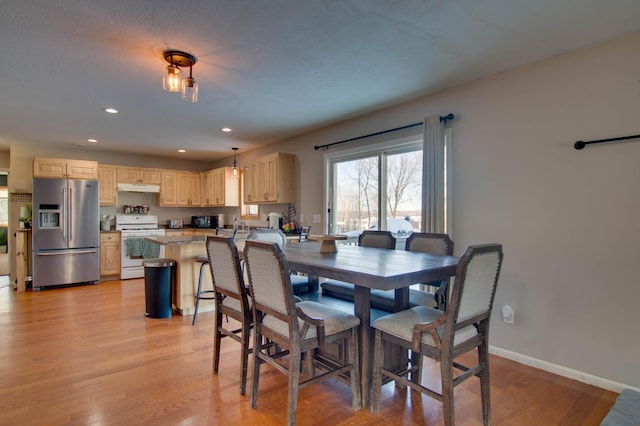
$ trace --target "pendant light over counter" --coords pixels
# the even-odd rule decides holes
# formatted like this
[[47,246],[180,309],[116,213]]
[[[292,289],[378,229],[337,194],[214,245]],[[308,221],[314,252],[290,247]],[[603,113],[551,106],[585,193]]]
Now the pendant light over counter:
[[237,164],[236,154],[239,148],[235,147],[233,147],[232,150],[234,151],[233,168],[233,173],[236,178],[239,177],[239,172]]
[[[198,84],[192,76],[192,67],[198,61],[194,56],[185,52],[174,50],[168,50],[163,53],[164,60],[169,64],[165,69],[163,76],[163,90],[171,92],[181,92],[181,96],[182,100],[189,101],[195,104],[198,100]],[[181,80],[181,68],[189,67],[189,76]]]

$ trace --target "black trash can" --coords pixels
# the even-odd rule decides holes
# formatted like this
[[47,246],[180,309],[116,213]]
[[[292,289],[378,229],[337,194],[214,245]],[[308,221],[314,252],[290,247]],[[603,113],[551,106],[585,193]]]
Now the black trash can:
[[171,259],[160,259],[151,259],[143,260],[145,283],[145,298],[146,308],[145,315],[151,318],[170,318],[172,315],[172,308],[171,295],[173,278],[175,265],[175,261]]

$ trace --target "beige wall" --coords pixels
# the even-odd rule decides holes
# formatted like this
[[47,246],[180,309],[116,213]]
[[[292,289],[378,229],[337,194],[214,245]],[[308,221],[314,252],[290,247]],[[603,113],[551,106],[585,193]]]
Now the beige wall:
[[[640,33],[625,37],[475,82],[260,149],[293,152],[304,167],[299,171],[299,210],[306,216],[322,212],[323,156],[313,146],[413,123],[426,115],[454,113],[454,236],[458,255],[470,244],[498,241],[504,245],[505,259],[492,322],[491,341],[495,352],[614,389],[624,385],[640,388],[640,371],[637,360],[640,349],[637,326],[640,322],[640,279],[636,268],[640,255],[640,166],[640,141],[594,146],[578,152],[572,147],[575,141],[639,134],[640,112]],[[504,324],[498,312],[505,303],[515,309],[515,326]]]

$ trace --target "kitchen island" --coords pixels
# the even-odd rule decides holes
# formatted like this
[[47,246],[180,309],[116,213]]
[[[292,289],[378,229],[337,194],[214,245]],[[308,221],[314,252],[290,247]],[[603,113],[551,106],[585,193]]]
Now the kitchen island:
[[[182,315],[193,315],[195,308],[195,302],[194,297],[197,287],[201,263],[194,261],[195,257],[202,254],[206,254],[205,244],[207,235],[215,235],[215,229],[209,233],[200,232],[196,235],[170,236],[158,236],[146,237],[148,241],[163,245],[165,249],[165,258],[176,260],[176,269],[175,280],[172,292],[172,301],[175,311]],[[204,267],[203,276],[202,291],[212,290],[212,281],[209,267]],[[213,311],[215,306],[213,300],[200,300],[199,313]]]

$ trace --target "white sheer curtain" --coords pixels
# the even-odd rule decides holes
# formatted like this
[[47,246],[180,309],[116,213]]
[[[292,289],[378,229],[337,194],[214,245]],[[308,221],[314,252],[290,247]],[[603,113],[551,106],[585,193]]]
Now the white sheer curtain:
[[423,157],[423,200],[422,221],[425,232],[436,232],[440,233],[445,232],[445,131],[444,123],[440,119],[440,115],[434,115],[425,118],[424,122]]

